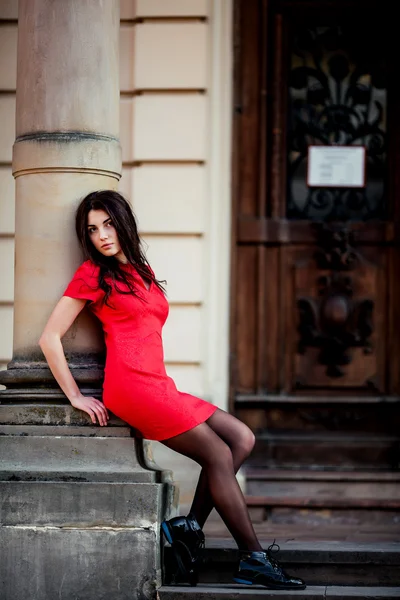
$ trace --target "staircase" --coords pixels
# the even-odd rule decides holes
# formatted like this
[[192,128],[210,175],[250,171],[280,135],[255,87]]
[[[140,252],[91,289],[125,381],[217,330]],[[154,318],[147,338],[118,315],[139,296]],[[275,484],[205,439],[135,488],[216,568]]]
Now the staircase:
[[374,600],[394,600],[400,598],[400,588],[393,588],[389,589],[373,587],[364,590],[358,587],[344,587],[334,586],[330,587],[322,586],[314,586],[298,592],[272,591],[259,588],[250,590],[244,588],[244,586],[237,586],[234,588],[224,585],[203,585],[196,588],[188,588],[169,586],[165,586],[159,589],[157,597],[161,600],[254,600],[258,598],[265,598],[269,600],[365,600],[369,599]]
[[[236,599],[249,600],[260,597],[284,600],[309,600],[400,599],[400,470],[361,469],[357,470],[266,468],[253,466],[246,469],[246,500],[258,537],[266,549],[275,538],[280,547],[278,559],[290,574],[303,578],[307,584],[306,591],[275,591],[262,588],[234,584],[232,578],[237,560],[237,552],[227,530],[215,512],[205,525],[206,542],[205,559],[198,587],[176,585],[173,576],[176,569],[170,546],[164,547],[164,584],[158,591],[159,600],[191,600]],[[182,514],[186,514],[188,507],[183,507]]]
[[[164,584],[158,591],[158,599],[163,600],[178,600],[186,598],[190,600],[236,599],[249,600],[260,597],[284,600],[320,600],[388,599],[400,598],[400,536],[398,541],[375,543],[361,542],[357,543],[338,541],[287,541],[280,544],[279,559],[289,573],[303,578],[307,584],[306,590],[298,591],[274,591],[259,587],[252,587],[233,584],[232,577],[237,559],[237,553],[232,540],[220,539],[209,540],[205,553],[205,563],[201,572],[199,585],[195,587],[173,585],[172,577],[174,570],[173,556],[169,547],[165,547],[165,569]],[[271,540],[264,542],[264,547],[268,546]]]
[[399,522],[400,498],[400,470],[394,470],[347,470],[328,470],[260,468],[248,468],[246,472],[246,499],[253,522],[263,521],[328,525],[341,525],[372,522],[389,527]]

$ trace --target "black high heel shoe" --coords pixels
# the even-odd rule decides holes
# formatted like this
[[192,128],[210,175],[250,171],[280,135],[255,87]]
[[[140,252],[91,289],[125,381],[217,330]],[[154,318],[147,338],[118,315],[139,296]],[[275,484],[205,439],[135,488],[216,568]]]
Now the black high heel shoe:
[[253,552],[241,552],[239,564],[234,577],[236,583],[251,585],[261,585],[271,589],[294,590],[302,590],[306,588],[306,585],[302,579],[290,576],[285,572],[280,564],[272,555],[273,547],[276,546],[279,551],[279,546],[274,542],[266,552],[261,551]]
[[162,522],[161,527],[163,534],[171,546],[181,574],[186,581],[192,586],[196,586],[198,582],[198,572],[201,561],[201,556],[205,543],[205,539],[204,534],[197,521],[193,515],[190,514],[186,517],[176,517],[167,521]]

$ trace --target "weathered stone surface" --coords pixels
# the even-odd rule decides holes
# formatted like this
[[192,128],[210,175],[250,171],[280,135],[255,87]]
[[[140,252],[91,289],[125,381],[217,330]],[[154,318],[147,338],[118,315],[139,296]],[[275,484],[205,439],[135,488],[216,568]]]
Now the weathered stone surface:
[[[104,430],[100,426],[94,427],[88,415],[82,411],[76,409],[66,400],[62,403],[50,403],[48,402],[51,392],[47,388],[42,390],[43,399],[48,403],[31,402],[21,402],[22,399],[21,390],[16,390],[16,399],[20,402],[5,404],[0,404],[0,426],[7,426],[42,425],[49,426],[78,426],[83,427],[86,435],[90,429]],[[110,413],[110,419],[108,424],[108,428],[120,428],[125,430],[128,436],[131,428],[123,421]],[[4,396],[0,396],[2,400]]]
[[[59,476],[94,474],[102,474],[104,481],[113,480],[113,474],[124,473],[134,481],[156,481],[156,472],[143,469],[139,463],[133,439],[122,437],[115,438],[105,437],[61,436],[61,430],[59,435],[47,436],[0,436],[0,456],[4,457],[1,469],[6,471],[11,475],[30,471],[49,475]],[[88,475],[88,480],[93,478]]]
[[158,596],[159,600],[243,600],[253,600],[257,598],[268,598],[268,600],[325,600],[325,587],[312,587],[305,590],[297,591],[280,591],[267,590],[266,588],[234,585],[201,585],[196,588],[168,586],[164,586],[158,590]]
[[109,529],[68,529],[37,527],[1,527],[0,532],[0,547],[8,550],[2,553],[0,564],[0,599],[5,600],[147,600],[155,597],[155,588],[160,582],[160,573],[157,560],[158,536],[157,531],[131,528]]
[[385,600],[392,600],[400,598],[400,587],[371,587],[367,588],[357,587],[347,587],[333,586],[326,588],[326,599],[333,598],[343,600],[352,600],[355,598],[362,600],[366,599],[376,600],[380,599]]
[[129,427],[115,427],[109,425],[105,427],[95,426],[80,426],[52,425],[48,426],[44,425],[0,425],[0,435],[29,435],[50,436],[54,435],[71,436],[102,437],[131,437],[131,431]]
[[165,484],[130,483],[30,482],[0,481],[0,522],[3,526],[20,525],[52,526],[57,527],[92,527],[96,526],[123,527],[138,527],[147,528],[156,527],[161,518],[164,502]]
[[132,437],[131,430],[124,424],[102,428],[79,424],[54,424],[59,418],[65,423],[75,414],[66,410],[32,410],[27,413],[11,408],[0,412],[2,419],[0,442],[0,546],[2,553],[0,572],[0,600],[52,600],[56,598],[90,600],[102,598],[147,600],[156,596],[155,588],[161,584],[160,528],[161,520],[168,517],[177,503],[176,489],[171,483],[171,473],[159,470],[153,462],[149,443]]
[[326,600],[330,598],[334,598],[342,600],[352,600],[357,597],[360,600],[368,599],[375,600],[393,600],[400,597],[400,587],[389,588],[379,587],[370,588],[360,587],[337,587],[311,586],[301,591],[276,591],[258,587],[248,588],[244,586],[212,585],[203,585],[196,588],[182,587],[164,586],[158,590],[158,596],[159,600],[239,600],[253,600],[257,598],[265,598],[269,600]]

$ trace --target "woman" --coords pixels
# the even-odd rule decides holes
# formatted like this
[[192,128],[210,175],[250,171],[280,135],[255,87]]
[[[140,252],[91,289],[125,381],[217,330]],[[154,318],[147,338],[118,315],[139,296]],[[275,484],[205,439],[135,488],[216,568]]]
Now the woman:
[[[164,368],[161,330],[168,313],[168,305],[161,282],[157,280],[142,251],[134,216],[127,201],[117,192],[106,190],[91,193],[80,203],[76,215],[76,231],[86,259],[76,272],[50,317],[39,342],[54,377],[73,406],[88,413],[93,423],[105,427],[109,418],[107,409],[128,423],[144,438],[158,441],[199,463],[202,469],[190,513],[185,517],[177,517],[162,523],[162,531],[172,546],[181,571],[191,584],[196,584],[200,551],[204,544],[203,526],[213,507],[218,511],[238,545],[241,555],[235,578],[237,582],[251,584],[255,583],[278,589],[305,589],[303,580],[288,576],[271,556],[270,551],[264,552],[256,536],[235,474],[253,448],[254,436],[249,428],[231,415],[196,397],[179,392]],[[86,304],[101,322],[104,331],[107,353],[102,401],[82,395],[67,365],[61,342],[62,338]]]

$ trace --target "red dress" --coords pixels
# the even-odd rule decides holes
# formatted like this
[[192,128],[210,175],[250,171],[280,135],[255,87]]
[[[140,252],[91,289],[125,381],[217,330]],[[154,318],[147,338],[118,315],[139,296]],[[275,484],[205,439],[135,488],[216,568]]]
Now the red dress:
[[[161,332],[169,311],[168,303],[162,291],[152,282],[148,291],[143,280],[134,267],[128,264],[121,267],[130,272],[134,279],[135,290],[138,295],[120,293],[113,287],[108,302],[112,307],[108,306],[102,302],[105,294],[98,284],[99,267],[87,260],[79,267],[64,293],[65,296],[89,301],[91,310],[101,322],[103,327],[107,352],[103,388],[103,402],[110,411],[128,423],[140,433],[144,438],[152,440],[165,440],[189,430],[208,419],[215,412],[216,407],[207,402],[192,395],[178,391],[173,380],[167,376],[165,369]],[[118,287],[125,290],[124,285],[118,282]]]

